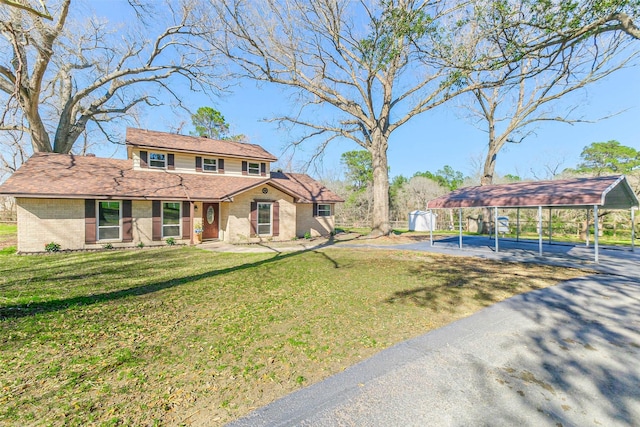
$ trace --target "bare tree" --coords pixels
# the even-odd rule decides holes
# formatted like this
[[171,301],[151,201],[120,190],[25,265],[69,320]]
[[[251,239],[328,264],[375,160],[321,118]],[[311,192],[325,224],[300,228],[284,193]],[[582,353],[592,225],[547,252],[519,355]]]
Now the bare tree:
[[39,7],[32,5],[25,0],[0,0],[0,4],[4,4],[8,6],[24,10],[35,15],[48,20],[54,20],[47,8],[46,4],[43,0],[39,0]]
[[414,176],[405,184],[403,186],[399,193],[399,198],[401,199],[398,204],[404,207],[403,212],[407,213],[410,211],[418,209],[421,210],[426,209],[426,203],[430,200],[445,194],[448,190],[435,181],[431,179],[420,176]]
[[[608,35],[590,39],[559,52],[554,52],[551,56],[546,52],[532,53],[520,60],[511,63],[510,67],[517,71],[511,72],[511,78],[502,84],[487,88],[480,87],[473,89],[461,104],[469,112],[474,123],[487,134],[487,149],[481,179],[481,185],[493,184],[497,158],[499,153],[507,143],[521,143],[529,136],[535,133],[536,125],[551,121],[572,124],[603,119],[604,118],[590,119],[577,115],[578,105],[564,106],[560,103],[566,96],[606,77],[628,65],[638,56],[638,50],[628,49],[628,40],[620,35]],[[493,78],[488,70],[469,74],[468,78],[471,84]],[[538,38],[537,33],[521,31],[520,38]]]
[[4,107],[0,123],[0,130],[28,133],[34,151],[68,153],[89,125],[101,132],[108,141],[118,142],[110,126],[111,121],[125,118],[135,106],[158,105],[162,102],[158,93],[171,96],[180,105],[182,97],[171,87],[176,78],[183,78],[193,90],[212,90],[216,82],[214,55],[202,47],[203,34],[202,13],[188,2],[177,3],[169,0],[157,9],[140,1],[128,2],[137,13],[138,21],[121,30],[103,19],[83,16],[81,12],[73,10],[71,0],[60,0],[48,6],[53,18],[49,24],[39,16],[17,8],[0,9],[0,52],[4,53],[0,58],[0,99]]
[[[241,76],[264,82],[274,83],[293,90],[299,109],[294,113],[276,119],[282,123],[305,127],[309,132],[292,143],[299,144],[317,137],[321,140],[317,148],[319,154],[332,140],[352,140],[372,154],[374,176],[372,228],[374,234],[388,234],[391,230],[389,219],[389,187],[387,151],[392,133],[413,118],[439,105],[459,93],[469,90],[472,86],[465,84],[461,70],[473,66],[483,55],[480,36],[472,31],[471,20],[466,19],[470,3],[454,1],[423,2],[410,0],[392,0],[379,2],[340,0],[319,0],[315,1],[291,0],[252,2],[241,0],[222,1],[210,0],[216,13],[211,14],[211,19],[222,23],[225,36],[214,39],[214,47],[237,64]],[[328,114],[318,115],[319,108],[332,109],[333,120],[322,120]]]

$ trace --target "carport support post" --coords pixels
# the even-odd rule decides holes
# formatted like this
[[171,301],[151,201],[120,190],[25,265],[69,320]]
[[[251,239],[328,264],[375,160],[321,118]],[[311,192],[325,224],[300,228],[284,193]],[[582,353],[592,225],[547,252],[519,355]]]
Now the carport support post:
[[538,206],[538,218],[539,224],[538,222],[539,240],[539,254],[541,257],[543,252],[542,249],[542,206]]
[[519,241],[520,222],[520,208],[517,208],[517,223],[516,236],[516,240]]
[[590,211],[591,210],[587,209],[586,216],[586,247],[589,247],[589,238],[590,230],[589,223],[590,215]]
[[495,248],[496,254],[499,250],[498,235],[498,208],[494,206],[494,223],[495,243]]
[[594,243],[595,259],[595,263],[599,263],[598,242],[599,227],[598,226],[598,206],[594,204]]
[[462,249],[462,238],[463,240],[462,233],[462,208],[459,208],[459,248]]
[[549,233],[548,238],[550,246],[552,242],[552,209],[553,208],[549,207],[549,223],[548,225],[549,229]]
[[430,246],[433,246],[433,230],[434,226],[433,215],[433,211],[431,210],[429,210],[429,222],[430,242]]

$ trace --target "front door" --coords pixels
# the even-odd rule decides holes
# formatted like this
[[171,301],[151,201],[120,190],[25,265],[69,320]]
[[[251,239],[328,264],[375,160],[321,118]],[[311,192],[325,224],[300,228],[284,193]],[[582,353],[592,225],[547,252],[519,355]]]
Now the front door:
[[202,239],[214,239],[218,238],[219,228],[219,203],[203,203],[203,228]]

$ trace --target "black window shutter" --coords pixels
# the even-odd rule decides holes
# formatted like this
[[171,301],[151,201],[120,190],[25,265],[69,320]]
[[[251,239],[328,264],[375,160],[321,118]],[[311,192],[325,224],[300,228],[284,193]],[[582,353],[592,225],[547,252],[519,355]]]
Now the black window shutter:
[[162,229],[161,206],[161,201],[154,200],[152,203],[152,240],[157,241],[162,240]]
[[247,161],[242,161],[242,173],[243,175],[247,175],[248,173],[248,166]]
[[218,172],[220,173],[224,173],[224,159],[218,159]]
[[195,163],[196,171],[201,172],[202,170],[202,157],[198,156],[196,156],[195,159]]
[[140,167],[143,168],[147,168],[148,166],[148,155],[147,151],[140,151]]
[[123,200],[122,203],[122,224],[123,228],[122,233],[122,242],[133,242],[132,223],[132,200]]
[[96,243],[96,235],[97,231],[96,226],[96,199],[85,199],[85,243]]
[[167,161],[168,159],[167,165],[168,163],[168,169],[170,170],[174,170],[175,168],[175,158],[174,154],[169,153],[168,156]]
[[262,163],[260,164],[261,170],[261,176],[266,176],[266,163]]

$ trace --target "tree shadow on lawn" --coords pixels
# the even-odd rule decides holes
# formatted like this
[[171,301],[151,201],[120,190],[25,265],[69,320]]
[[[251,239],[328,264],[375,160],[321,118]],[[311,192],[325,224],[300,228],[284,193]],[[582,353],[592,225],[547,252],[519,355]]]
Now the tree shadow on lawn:
[[[122,299],[132,296],[140,296],[179,286],[191,282],[223,275],[257,267],[310,252],[318,254],[334,264],[334,268],[339,268],[338,263],[326,254],[313,249],[284,253],[280,252],[269,258],[253,262],[178,278],[174,278],[144,285],[97,294],[79,296],[68,298],[5,306],[0,306],[0,320],[19,318],[63,310],[76,306],[84,306]],[[74,280],[97,274],[108,274],[121,271],[123,266],[118,265],[108,270],[102,269],[94,273],[82,274],[65,277],[65,280]],[[139,263],[140,259],[136,258],[135,263]]]
[[[385,300],[386,303],[393,304],[398,303],[405,304],[409,303],[421,307],[436,309],[446,306],[450,307],[461,303],[464,298],[472,298],[482,305],[488,305],[505,299],[497,293],[506,293],[510,294],[524,292],[541,288],[533,281],[554,279],[551,275],[537,274],[530,272],[538,266],[530,264],[508,263],[491,264],[494,268],[485,268],[477,263],[467,265],[461,264],[461,260],[457,259],[455,265],[436,263],[421,265],[409,271],[413,275],[425,281],[428,285],[398,291]],[[521,280],[526,280],[527,284],[520,286],[507,283],[495,283],[502,280],[497,280],[493,283],[486,283],[492,278],[503,274],[509,276],[512,281]],[[510,271],[511,266],[519,271]],[[461,295],[466,292],[466,296]]]

